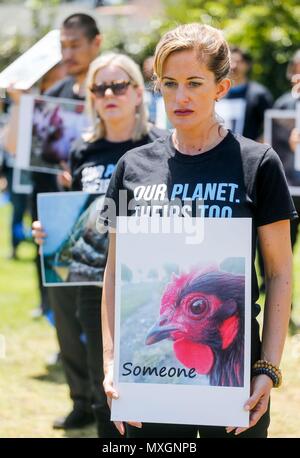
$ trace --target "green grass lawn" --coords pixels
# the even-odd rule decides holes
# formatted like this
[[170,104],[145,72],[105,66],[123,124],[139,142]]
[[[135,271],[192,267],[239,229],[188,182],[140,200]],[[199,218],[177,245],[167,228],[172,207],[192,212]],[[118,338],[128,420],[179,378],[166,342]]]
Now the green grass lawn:
[[10,206],[0,207],[0,334],[5,337],[6,347],[6,359],[0,359],[0,437],[66,437],[97,437],[94,427],[74,432],[54,431],[51,426],[54,419],[65,414],[70,410],[72,405],[68,393],[68,389],[61,369],[46,369],[47,360],[58,348],[54,329],[48,323],[44,318],[37,320],[32,319],[31,312],[38,304],[37,284],[35,266],[33,262],[35,254],[34,244],[24,241],[20,246],[18,253],[20,257],[19,261],[6,260],[10,253],[9,248],[9,232]]
[[[72,408],[62,370],[58,369],[50,369],[46,367],[46,359],[58,349],[53,328],[44,319],[32,320],[31,311],[38,305],[37,282],[33,260],[35,251],[33,245],[27,242],[22,243],[19,252],[20,260],[16,261],[7,260],[9,253],[9,231],[10,207],[7,205],[0,208],[0,335],[4,336],[6,344],[6,357],[0,360],[0,438],[7,437],[47,437],[51,438],[62,437],[96,437],[94,427],[72,432],[54,431],[50,425],[55,418],[68,412]],[[269,437],[300,437],[300,335],[288,338],[282,364],[284,383],[280,390],[273,390],[272,403],[272,420]],[[295,255],[295,302],[294,317],[300,321],[300,283],[296,280],[300,278],[299,243]]]

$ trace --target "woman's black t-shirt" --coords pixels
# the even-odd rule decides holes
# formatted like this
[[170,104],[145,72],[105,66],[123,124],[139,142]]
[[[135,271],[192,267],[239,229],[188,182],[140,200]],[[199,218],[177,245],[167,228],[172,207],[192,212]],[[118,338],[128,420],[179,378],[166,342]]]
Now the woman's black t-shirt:
[[[257,234],[257,227],[286,219],[295,219],[297,215],[288,188],[282,165],[278,156],[269,145],[258,143],[239,135],[234,135],[229,131],[225,138],[214,148],[204,153],[191,156],[181,153],[174,148],[171,135],[158,139],[153,143],[129,151],[120,159],[110,182],[106,195],[106,199],[113,199],[116,206],[116,215],[105,213],[108,207],[104,208],[103,217],[109,220],[110,226],[115,226],[115,216],[145,215],[150,216],[155,204],[155,212],[168,217],[173,203],[179,198],[182,210],[188,201],[192,216],[229,218],[234,217],[243,217],[252,218],[253,225],[252,254],[252,294],[253,314],[257,315],[259,308],[254,306],[259,294],[254,264]],[[127,205],[120,205],[121,190],[126,190]],[[128,204],[131,200],[129,211]]]
[[107,190],[111,176],[119,159],[128,151],[139,146],[152,142],[161,136],[167,134],[167,132],[157,128],[153,127],[147,135],[136,141],[131,140],[120,142],[112,142],[105,139],[100,139],[93,142],[86,142],[82,139],[76,142],[72,151],[70,161],[72,180],[72,191],[83,191],[91,193],[105,194]]
[[[70,162],[72,179],[72,190],[96,194],[98,196],[105,195],[109,184],[110,179],[118,161],[128,150],[145,144],[155,140],[161,135],[166,135],[168,132],[153,127],[148,134],[137,141],[112,142],[102,139],[92,142],[86,142],[82,139],[78,140],[74,146],[71,156]],[[80,258],[84,268],[88,266],[91,272],[95,264],[89,265],[90,254],[94,253],[95,258],[99,259],[98,271],[94,275],[102,277],[106,260],[107,252],[107,234],[83,235],[83,243],[80,249]],[[85,293],[89,290],[94,291],[95,286],[82,286]]]

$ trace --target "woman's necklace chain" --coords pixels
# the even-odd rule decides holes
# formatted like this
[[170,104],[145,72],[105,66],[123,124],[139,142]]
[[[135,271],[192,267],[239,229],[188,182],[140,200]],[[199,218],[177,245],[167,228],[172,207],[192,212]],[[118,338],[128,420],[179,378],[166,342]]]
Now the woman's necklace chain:
[[[223,127],[218,124],[218,137],[212,142],[208,144],[203,143],[201,147],[199,148],[195,147],[195,148],[192,152],[198,152],[202,153],[211,149],[215,146],[221,141],[219,140],[224,138],[225,134],[226,133],[222,132],[224,130]],[[176,135],[175,131],[173,135],[173,140],[175,148],[181,152],[185,152],[185,148],[180,146],[180,144],[176,136]]]

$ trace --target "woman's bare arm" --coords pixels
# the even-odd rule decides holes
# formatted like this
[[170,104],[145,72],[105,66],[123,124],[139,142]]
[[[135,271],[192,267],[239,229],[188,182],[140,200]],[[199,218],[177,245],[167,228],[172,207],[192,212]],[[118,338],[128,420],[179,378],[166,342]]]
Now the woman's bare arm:
[[290,224],[287,220],[260,227],[258,231],[260,245],[264,261],[266,284],[266,297],[264,315],[261,358],[269,361],[276,365],[280,364],[282,354],[285,340],[287,333],[291,307],[292,293],[292,254],[290,236]]
[[115,259],[116,237],[114,233],[111,233],[110,236],[108,256],[107,262],[104,274],[104,280],[102,298],[102,328],[103,348],[104,372],[113,363],[114,333],[115,302]]
[[[258,233],[259,241],[264,261],[266,288],[266,295],[263,328],[261,358],[279,366],[287,333],[291,306],[292,284],[292,254],[290,238],[290,223],[287,219],[267,225],[258,228]],[[247,401],[245,405],[246,410],[250,411],[250,427],[253,427],[267,410],[271,390],[273,383],[271,379],[266,375],[260,375],[253,378],[251,385],[251,396]],[[230,432],[236,429],[235,434],[239,434],[248,428],[239,428],[229,427],[226,432]]]

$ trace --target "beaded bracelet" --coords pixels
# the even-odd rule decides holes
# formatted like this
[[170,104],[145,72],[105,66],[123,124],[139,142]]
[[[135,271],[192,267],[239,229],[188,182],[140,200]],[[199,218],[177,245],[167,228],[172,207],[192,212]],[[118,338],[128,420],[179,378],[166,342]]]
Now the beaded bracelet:
[[280,368],[266,360],[258,360],[253,366],[252,371],[252,375],[254,376],[263,374],[266,375],[271,378],[274,387],[277,388],[282,384],[282,374]]

